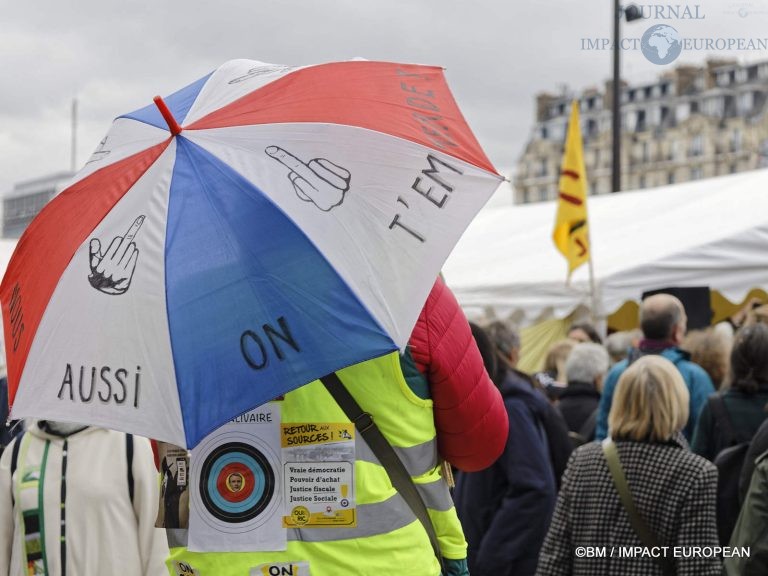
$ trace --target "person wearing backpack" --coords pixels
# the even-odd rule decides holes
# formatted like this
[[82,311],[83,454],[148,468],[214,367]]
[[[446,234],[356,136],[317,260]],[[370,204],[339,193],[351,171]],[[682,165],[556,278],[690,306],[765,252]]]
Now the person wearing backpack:
[[730,386],[720,393],[710,397],[702,409],[694,434],[691,447],[694,452],[715,463],[719,472],[718,497],[718,521],[721,543],[727,544],[739,513],[739,481],[742,469],[751,440],[768,415],[763,409],[768,400],[768,325],[754,324],[740,329],[735,336],[730,359]]
[[165,532],[155,527],[159,490],[150,442],[145,438],[135,437],[120,432],[75,424],[42,420],[31,422],[27,430],[10,444],[0,459],[0,576],[21,576],[43,574],[47,576],[100,576],[118,574],[125,576],[153,576],[168,575],[165,565],[168,549]]
[[[768,451],[768,419],[766,419],[754,435],[749,445],[741,471],[739,482],[739,499],[740,503],[744,502],[751,482],[752,476],[756,466],[756,462],[759,457]],[[768,413],[768,404],[763,408]]]

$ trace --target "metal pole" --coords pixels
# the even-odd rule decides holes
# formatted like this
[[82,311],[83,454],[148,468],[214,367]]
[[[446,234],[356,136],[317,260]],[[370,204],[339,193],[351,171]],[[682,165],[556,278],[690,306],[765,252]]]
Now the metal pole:
[[72,102],[71,121],[71,171],[75,173],[77,166],[77,100],[75,97]]
[[613,72],[612,95],[612,192],[619,192],[621,189],[621,116],[620,112],[621,102],[621,91],[620,86],[621,82],[620,71],[620,25],[621,17],[619,0],[614,0],[614,10],[613,14],[614,22],[613,37],[614,41],[613,52]]

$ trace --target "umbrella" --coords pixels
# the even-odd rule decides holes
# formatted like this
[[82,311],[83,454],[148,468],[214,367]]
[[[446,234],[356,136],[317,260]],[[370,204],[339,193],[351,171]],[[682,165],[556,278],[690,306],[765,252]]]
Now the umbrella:
[[357,60],[296,68],[236,59],[164,99],[117,118],[92,156],[63,192],[46,206],[21,237],[0,286],[12,416],[49,418],[105,426],[193,448],[210,431],[246,411],[340,368],[404,348],[425,298],[455,242],[501,181],[465,122],[438,67]]

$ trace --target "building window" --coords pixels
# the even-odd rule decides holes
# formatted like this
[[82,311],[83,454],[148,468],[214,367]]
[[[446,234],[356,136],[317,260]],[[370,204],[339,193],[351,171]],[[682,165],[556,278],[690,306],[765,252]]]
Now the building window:
[[636,117],[636,123],[635,130],[639,132],[646,129],[646,110],[638,110]]
[[537,177],[543,177],[547,175],[548,171],[548,161],[545,159],[541,159],[538,163],[536,174]]
[[690,114],[698,114],[700,110],[699,102],[697,101],[691,101],[690,104]]
[[754,93],[750,91],[740,94],[738,98],[738,105],[739,111],[741,115],[748,115],[752,110],[754,106]]
[[703,172],[701,166],[696,166],[691,169],[691,179],[694,180],[698,180],[702,178],[703,176]]
[[524,203],[528,203],[531,201],[530,194],[530,188],[524,188],[522,196],[522,202]]
[[699,156],[703,155],[703,138],[701,134],[697,134],[691,139],[690,154],[692,156]]
[[646,186],[646,179],[644,175],[640,175],[638,180],[639,188],[640,189],[644,189]]
[[548,196],[547,187],[543,186],[539,188],[539,201],[546,201]]
[[669,184],[670,185],[675,183],[675,173],[672,171],[668,173],[667,178],[667,184]]
[[741,150],[742,144],[742,135],[741,130],[737,128],[733,130],[731,137],[730,146],[732,152],[737,152]]
[[588,137],[592,137],[596,135],[598,131],[597,124],[596,120],[592,119],[588,119],[586,126],[586,133]]

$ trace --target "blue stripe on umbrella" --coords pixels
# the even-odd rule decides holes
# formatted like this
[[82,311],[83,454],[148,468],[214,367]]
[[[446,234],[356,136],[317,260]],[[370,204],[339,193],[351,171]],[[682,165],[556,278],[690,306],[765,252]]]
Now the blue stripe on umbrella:
[[[202,88],[213,73],[211,73],[165,98],[164,100],[174,118],[180,125],[184,123],[185,118],[199,94]],[[156,105],[153,103],[145,107],[119,117],[132,119],[163,129],[168,129],[168,125],[166,121],[162,116]]]
[[[166,239],[166,293],[172,349],[187,440],[190,446],[233,417],[330,372],[398,349],[396,345],[308,238],[285,213],[252,184],[208,152],[182,137],[177,138],[178,147],[170,193]],[[317,218],[329,217],[318,210]]]

